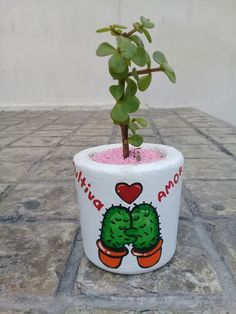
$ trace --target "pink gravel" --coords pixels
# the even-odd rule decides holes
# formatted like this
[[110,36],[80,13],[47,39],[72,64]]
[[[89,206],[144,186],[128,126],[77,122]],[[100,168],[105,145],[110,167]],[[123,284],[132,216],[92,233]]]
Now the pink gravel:
[[164,156],[158,151],[149,149],[139,148],[131,148],[130,151],[130,156],[124,160],[123,156],[122,147],[119,148],[114,148],[91,155],[91,159],[97,162],[107,164],[141,164],[148,163],[160,160],[164,158]]

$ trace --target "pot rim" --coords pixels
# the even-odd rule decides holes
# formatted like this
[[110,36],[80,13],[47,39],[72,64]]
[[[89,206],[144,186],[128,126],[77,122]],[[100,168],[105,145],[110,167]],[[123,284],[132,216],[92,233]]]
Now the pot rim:
[[134,248],[132,249],[132,253],[134,256],[141,257],[148,257],[154,254],[161,249],[163,243],[163,239],[160,239],[157,244],[154,248],[148,251],[144,252],[138,250]]
[[184,160],[183,154],[176,149],[170,146],[160,144],[146,143],[140,147],[147,149],[153,149],[157,150],[162,153],[165,157],[162,159],[148,163],[136,164],[110,164],[100,163],[96,161],[92,160],[90,156],[95,153],[104,151],[112,148],[116,148],[121,147],[121,144],[109,144],[92,147],[81,151],[74,156],[73,161],[78,168],[80,165],[84,168],[91,169],[96,172],[104,172],[112,174],[118,174],[125,171],[133,172],[137,173],[138,172],[142,173],[146,171],[151,171],[154,169],[152,168],[159,169],[167,168],[171,167],[176,168],[176,162],[179,162],[179,164],[182,164]]
[[118,251],[120,252],[114,251],[105,247],[102,243],[100,239],[98,240],[97,241],[97,245],[100,250],[106,255],[113,257],[122,257],[126,255],[127,255],[128,251],[129,250],[125,247],[123,251]]

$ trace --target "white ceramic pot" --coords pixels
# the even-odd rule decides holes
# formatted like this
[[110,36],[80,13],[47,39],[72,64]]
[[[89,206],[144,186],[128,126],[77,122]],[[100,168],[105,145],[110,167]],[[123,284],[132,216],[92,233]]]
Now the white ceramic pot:
[[75,175],[84,250],[89,260],[99,267],[112,272],[126,274],[134,274],[152,271],[164,265],[171,259],[175,252],[179,212],[184,160],[182,154],[174,148],[165,145],[143,144],[142,148],[159,150],[165,157],[161,160],[145,164],[135,165],[115,165],[98,163],[90,158],[94,153],[121,146],[118,144],[95,147],[82,151],[74,156]]

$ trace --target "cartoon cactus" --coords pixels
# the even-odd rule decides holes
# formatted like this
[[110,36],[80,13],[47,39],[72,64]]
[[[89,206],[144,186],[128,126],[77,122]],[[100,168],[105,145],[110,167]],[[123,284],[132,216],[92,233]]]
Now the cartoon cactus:
[[132,228],[131,228],[125,232],[128,236],[132,236],[136,238],[133,242],[133,248],[140,251],[144,252],[150,250],[156,246],[160,238],[160,234],[159,219],[155,208],[150,204],[144,202],[143,204],[137,205],[133,208],[131,213],[132,217]]
[[130,228],[131,224],[131,215],[130,210],[126,208],[121,206],[112,206],[105,213],[102,225],[101,234],[101,240],[104,245],[114,251],[118,251],[124,249],[125,245],[131,243],[135,241],[135,237],[131,235],[126,235],[125,230]]

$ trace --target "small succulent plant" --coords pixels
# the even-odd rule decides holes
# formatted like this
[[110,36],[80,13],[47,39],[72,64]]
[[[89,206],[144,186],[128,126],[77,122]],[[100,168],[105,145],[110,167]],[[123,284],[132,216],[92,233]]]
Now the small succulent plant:
[[[139,110],[140,102],[136,95],[138,90],[142,92],[146,90],[151,84],[153,72],[164,72],[173,84],[177,80],[174,71],[168,63],[166,57],[162,52],[156,50],[153,54],[154,61],[160,65],[157,67],[151,67],[151,58],[149,54],[146,50],[142,38],[135,33],[143,35],[150,44],[152,40],[149,30],[155,26],[153,22],[141,15],[140,22],[133,23],[133,29],[126,31],[126,26],[114,24],[97,30],[98,33],[109,32],[116,38],[116,45],[114,46],[106,42],[100,44],[96,52],[97,56],[110,56],[108,63],[109,67],[109,71],[113,79],[117,80],[117,84],[111,85],[109,89],[116,102],[110,114],[114,124],[120,125],[121,129],[123,150],[123,157],[126,158],[129,156],[129,144],[138,147],[143,143],[143,137],[136,132],[141,128],[147,126],[147,121],[143,118],[138,117],[134,118],[129,115]],[[128,134],[130,129],[131,135]],[[139,69],[135,69],[138,65]]]

